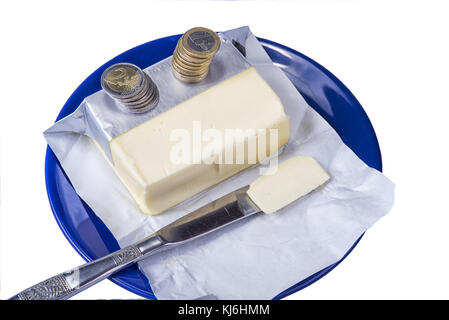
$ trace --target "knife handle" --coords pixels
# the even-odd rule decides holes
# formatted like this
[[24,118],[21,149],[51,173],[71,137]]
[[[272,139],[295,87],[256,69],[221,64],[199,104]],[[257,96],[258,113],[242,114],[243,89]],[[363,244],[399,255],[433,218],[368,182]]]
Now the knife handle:
[[71,297],[100,281],[140,260],[145,256],[155,253],[164,246],[164,242],[158,234],[154,234],[135,244],[129,246],[98,259],[57,275],[39,283],[25,290],[10,298],[9,300],[63,300]]

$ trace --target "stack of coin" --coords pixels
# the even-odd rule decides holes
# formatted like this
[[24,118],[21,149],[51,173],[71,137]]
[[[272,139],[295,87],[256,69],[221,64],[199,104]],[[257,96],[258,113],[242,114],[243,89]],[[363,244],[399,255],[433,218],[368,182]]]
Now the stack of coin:
[[208,75],[209,67],[213,57],[219,49],[220,45],[220,39],[215,32],[206,28],[198,27],[189,30],[180,38],[173,54],[172,63],[172,69],[176,78],[185,82],[198,82],[204,79]]
[[148,75],[135,65],[128,63],[119,63],[111,66],[104,71],[101,78],[101,85],[108,95],[120,102],[120,106],[126,111],[134,113],[140,113],[145,112],[155,107],[159,100],[159,95],[158,88]]

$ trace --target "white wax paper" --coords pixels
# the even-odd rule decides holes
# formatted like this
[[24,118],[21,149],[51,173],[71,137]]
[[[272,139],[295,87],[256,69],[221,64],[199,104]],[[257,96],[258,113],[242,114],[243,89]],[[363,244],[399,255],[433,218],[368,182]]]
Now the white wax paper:
[[[206,296],[221,299],[271,299],[284,290],[322,269],[338,261],[365,231],[390,210],[394,200],[394,185],[381,173],[367,166],[345,145],[330,125],[308,105],[283,72],[272,64],[268,56],[248,28],[244,27],[223,33],[246,44],[248,61],[254,66],[280,97],[291,120],[291,137],[279,158],[280,162],[294,155],[306,155],[314,157],[331,175],[331,181],[322,189],[312,193],[271,215],[259,214],[179,247],[150,257],[139,263],[141,269],[147,276],[156,296],[160,299],[193,299]],[[58,135],[46,135],[47,140],[77,192],[80,196],[104,222],[122,247],[137,241],[179,217],[225,194],[248,184],[259,175],[259,167],[252,167],[158,216],[145,216],[140,213],[134,201],[92,141],[83,135],[65,132]]]

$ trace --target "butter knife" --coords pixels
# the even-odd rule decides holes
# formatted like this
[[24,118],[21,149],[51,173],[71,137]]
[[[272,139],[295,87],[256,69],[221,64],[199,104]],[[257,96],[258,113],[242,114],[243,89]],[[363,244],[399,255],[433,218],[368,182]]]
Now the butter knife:
[[305,156],[298,156],[289,159],[280,164],[274,174],[262,175],[249,185],[228,194],[186,215],[166,226],[143,240],[96,260],[55,276],[25,290],[10,299],[14,300],[49,300],[66,299],[140,260],[158,252],[168,249],[194,239],[259,212],[271,213],[275,212],[316,189],[328,181],[330,177],[315,159]]
[[10,300],[60,300],[67,299],[86,289],[104,279],[142,259],[154,254],[194,239],[261,211],[248,196],[246,192],[250,186],[246,186],[222,197],[184,216],[159,230],[153,234],[136,243],[98,259],[57,275],[39,283],[25,290],[10,298]]

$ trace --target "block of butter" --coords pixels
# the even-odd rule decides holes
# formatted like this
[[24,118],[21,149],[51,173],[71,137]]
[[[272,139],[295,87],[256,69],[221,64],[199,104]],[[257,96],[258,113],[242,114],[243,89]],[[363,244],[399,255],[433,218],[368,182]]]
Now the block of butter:
[[329,175],[320,165],[316,160],[311,157],[305,156],[296,156],[283,162],[278,166],[276,171],[269,175],[262,175],[250,184],[250,189],[246,192],[253,202],[265,213],[272,213],[279,210],[322,185],[330,179]]
[[114,138],[110,142],[112,165],[116,173],[139,205],[142,212],[147,214],[156,215],[273,154],[277,153],[280,147],[289,140],[289,119],[278,96],[252,66],[128,131]]

